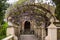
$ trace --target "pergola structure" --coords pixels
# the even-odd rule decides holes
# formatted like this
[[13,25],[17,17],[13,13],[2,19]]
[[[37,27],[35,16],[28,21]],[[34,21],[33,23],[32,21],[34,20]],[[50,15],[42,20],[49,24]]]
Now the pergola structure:
[[[13,7],[10,7],[11,9],[7,10],[8,11],[7,13],[8,13],[7,21],[10,22],[13,24],[13,27],[18,26],[14,29],[18,31],[15,31],[16,36],[19,38],[20,35],[25,33],[25,34],[28,34],[29,31],[29,34],[32,34],[33,31],[33,34],[37,35],[38,36],[41,37],[41,39],[43,38],[44,39],[44,37],[46,37],[47,34],[47,27],[50,25],[51,20],[53,20],[52,22],[55,22],[56,21],[55,16],[53,15],[54,11],[52,13],[51,10],[48,9],[52,6],[46,4],[40,4],[40,3],[37,3],[35,4],[35,3],[32,3],[32,4],[22,4],[21,6],[20,4],[17,5],[15,7],[13,6]],[[27,29],[28,31],[26,31]],[[44,31],[42,32],[42,30]],[[49,6],[47,7],[47,6]],[[16,33],[16,32],[18,32]],[[43,5],[43,6],[42,5]],[[53,7],[52,7],[53,8]],[[29,30],[28,30],[29,29]],[[26,32],[26,33],[25,32]],[[31,33],[30,33],[31,32]]]
[[[41,6],[41,4],[26,4],[26,5],[22,5],[22,6],[17,5],[16,8],[12,8],[12,10],[8,10],[9,12],[8,14],[10,15],[8,16],[8,20],[11,21],[12,23],[14,23],[14,24],[16,23],[17,24],[20,25],[21,19],[19,19],[26,16],[29,16],[30,17],[30,20],[36,19],[35,21],[38,21],[39,20],[39,21],[41,20],[48,24],[50,20],[53,17],[55,19],[54,15],[52,14],[52,12],[50,12],[50,10],[48,10],[47,9]],[[9,17],[11,17],[11,19],[9,19]],[[48,21],[48,23],[46,21]],[[16,19],[16,18],[18,18]],[[54,20],[55,21],[55,20]]]

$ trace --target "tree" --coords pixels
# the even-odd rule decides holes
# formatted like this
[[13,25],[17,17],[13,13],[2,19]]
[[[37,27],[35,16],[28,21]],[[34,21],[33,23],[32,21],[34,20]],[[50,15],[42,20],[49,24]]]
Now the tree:
[[55,11],[57,19],[59,19],[60,21],[60,0],[52,0],[55,2],[56,6],[56,10]]
[[4,21],[1,29],[0,27],[0,40],[6,37],[6,31],[8,24],[5,22]]
[[8,23],[4,22],[5,10],[7,9],[8,5],[6,1],[8,0],[0,0],[0,40],[6,36],[6,32],[7,24]]
[[8,0],[0,0],[0,27],[2,23],[4,18],[5,13],[5,9],[6,10],[8,6],[6,1]]

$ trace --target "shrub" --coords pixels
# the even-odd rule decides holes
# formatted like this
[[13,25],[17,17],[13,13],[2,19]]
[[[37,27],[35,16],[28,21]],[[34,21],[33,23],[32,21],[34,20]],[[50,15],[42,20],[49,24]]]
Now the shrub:
[[6,37],[6,30],[8,26],[9,25],[5,22],[3,22],[1,27],[0,28],[0,40]]

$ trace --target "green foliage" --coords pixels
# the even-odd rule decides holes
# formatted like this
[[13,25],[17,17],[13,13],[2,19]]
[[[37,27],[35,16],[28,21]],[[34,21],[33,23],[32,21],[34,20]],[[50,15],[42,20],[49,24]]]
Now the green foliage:
[[9,25],[5,22],[3,22],[2,26],[0,28],[0,40],[1,40],[1,39],[6,37],[6,30],[8,26]]
[[7,8],[9,4],[6,3],[7,0],[0,0],[0,40],[6,36],[6,33],[7,23],[3,21],[3,20],[5,16],[5,11]]
[[27,0],[20,0],[16,3],[20,4],[26,1]]
[[5,11],[8,6],[6,2],[8,0],[0,0],[0,26],[2,21],[3,21],[5,13]]
[[60,4],[60,0],[52,0],[54,1],[56,5]]
[[56,11],[57,17],[56,15],[57,19],[59,19],[60,21],[60,3],[58,6],[57,4]]
[[52,0],[55,2],[56,6],[56,11],[54,12],[58,15],[56,15],[57,19],[59,19],[60,21],[60,0]]

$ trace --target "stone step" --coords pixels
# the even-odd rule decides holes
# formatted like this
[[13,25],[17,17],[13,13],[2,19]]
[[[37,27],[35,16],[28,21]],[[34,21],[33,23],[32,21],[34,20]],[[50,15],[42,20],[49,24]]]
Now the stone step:
[[20,40],[37,40],[37,38],[33,35],[21,35],[20,38]]
[[28,31],[24,30],[26,31],[21,31],[21,34],[34,34],[34,31],[32,31],[26,30]]

